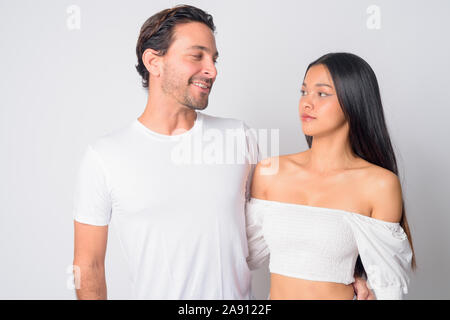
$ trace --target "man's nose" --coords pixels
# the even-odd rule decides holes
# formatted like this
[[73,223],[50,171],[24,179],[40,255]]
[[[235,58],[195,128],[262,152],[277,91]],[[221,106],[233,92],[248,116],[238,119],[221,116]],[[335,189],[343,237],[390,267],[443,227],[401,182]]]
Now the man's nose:
[[217,75],[217,70],[215,65],[213,61],[212,61],[210,62],[209,62],[205,65],[203,73],[209,78],[213,80],[214,81]]

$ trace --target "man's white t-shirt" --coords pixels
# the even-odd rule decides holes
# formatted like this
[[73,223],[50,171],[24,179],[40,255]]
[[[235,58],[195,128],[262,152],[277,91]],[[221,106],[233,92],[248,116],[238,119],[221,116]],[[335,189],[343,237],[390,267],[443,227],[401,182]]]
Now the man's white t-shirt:
[[74,219],[80,223],[102,226],[113,223],[129,266],[134,299],[251,299],[251,276],[246,260],[248,250],[245,223],[245,205],[255,160],[256,141],[246,136],[247,127],[242,121],[211,116],[198,112],[193,128],[183,133],[170,136],[157,133],[146,127],[136,119],[126,126],[100,138],[88,145],[81,162],[74,197]]

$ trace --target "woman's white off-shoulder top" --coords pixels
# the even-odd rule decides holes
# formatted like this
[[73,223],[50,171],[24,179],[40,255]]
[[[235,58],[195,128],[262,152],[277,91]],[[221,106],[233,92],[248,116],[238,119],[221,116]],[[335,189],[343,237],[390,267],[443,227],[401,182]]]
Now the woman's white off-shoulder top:
[[372,289],[378,299],[401,299],[407,293],[411,270],[412,251],[406,235],[399,223],[388,222],[356,213],[340,210],[251,198],[246,204],[246,218],[249,253],[247,260],[250,269],[256,269],[269,259],[269,272],[308,280],[334,282],[348,284],[354,282],[354,271],[358,253],[367,275],[367,286]]

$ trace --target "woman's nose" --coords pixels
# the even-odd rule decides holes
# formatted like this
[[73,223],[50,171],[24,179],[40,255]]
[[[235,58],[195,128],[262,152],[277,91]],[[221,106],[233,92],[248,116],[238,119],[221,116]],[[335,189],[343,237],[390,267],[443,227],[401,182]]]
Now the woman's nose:
[[305,96],[303,96],[300,101],[300,105],[305,109],[308,109],[312,110],[314,106],[313,102],[309,97]]

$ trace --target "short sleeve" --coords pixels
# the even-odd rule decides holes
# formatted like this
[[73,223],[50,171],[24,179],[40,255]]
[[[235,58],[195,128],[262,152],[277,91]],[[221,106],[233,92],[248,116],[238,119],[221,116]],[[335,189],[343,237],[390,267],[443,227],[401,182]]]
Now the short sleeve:
[[74,195],[73,218],[79,222],[99,226],[103,226],[109,224],[111,217],[111,207],[112,209],[110,194],[107,182],[106,172],[98,155],[89,144],[82,158],[78,171]]
[[246,184],[246,191],[245,195],[247,200],[249,200],[251,196],[251,186],[253,175],[256,165],[260,160],[259,146],[258,146],[256,130],[243,123],[244,128],[246,137],[247,151],[247,161],[249,162],[250,168],[249,175],[248,173]]
[[375,295],[378,300],[398,300],[403,299],[403,295],[408,293],[408,286],[410,281],[411,271],[412,251],[406,234],[399,223],[394,223],[363,216],[358,217],[356,213],[347,219],[352,228],[361,260],[367,275],[367,285],[374,291]]
[[248,245],[248,249],[249,254],[247,258],[247,262],[250,270],[258,269],[258,268],[262,267],[269,258],[269,249],[263,235],[262,225],[263,223],[263,216],[262,207],[252,203],[251,200],[246,203],[246,229]]

